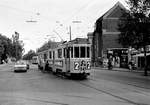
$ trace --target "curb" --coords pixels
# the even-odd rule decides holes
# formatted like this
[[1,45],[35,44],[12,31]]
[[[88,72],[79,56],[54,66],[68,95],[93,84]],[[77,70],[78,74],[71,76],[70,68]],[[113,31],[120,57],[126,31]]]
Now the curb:
[[[135,72],[140,73],[145,72],[143,70],[139,71],[140,70],[131,70],[123,68],[114,68],[109,71],[113,71],[126,72]],[[92,67],[92,69],[103,70],[108,70],[109,72],[108,68],[96,67]]]

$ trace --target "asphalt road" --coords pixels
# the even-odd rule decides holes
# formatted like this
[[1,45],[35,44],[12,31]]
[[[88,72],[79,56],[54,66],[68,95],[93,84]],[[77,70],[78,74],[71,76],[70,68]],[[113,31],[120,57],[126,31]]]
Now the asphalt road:
[[30,71],[29,69],[27,73],[14,73],[13,70],[13,65],[10,65],[6,64],[4,65],[0,65],[0,105],[149,105],[150,103],[150,78],[148,77],[144,77],[138,73],[114,71],[102,70],[93,69],[91,75],[85,80],[74,80],[53,75],[50,73],[44,73],[37,69],[37,65],[31,65]]

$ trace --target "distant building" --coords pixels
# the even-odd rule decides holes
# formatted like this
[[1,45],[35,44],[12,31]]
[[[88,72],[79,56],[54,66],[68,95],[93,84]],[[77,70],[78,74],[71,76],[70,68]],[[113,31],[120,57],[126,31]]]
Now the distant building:
[[92,42],[93,40],[93,32],[89,32],[87,35],[88,39],[91,44],[94,42]]
[[[93,35],[93,61],[97,64],[101,63],[101,59],[104,57],[108,56],[109,51],[110,52],[113,54],[114,54],[113,49],[115,49],[115,54],[119,53],[119,56],[121,56],[120,54],[122,51],[121,52],[122,48],[124,53],[124,50],[125,50],[122,45],[118,43],[118,36],[120,33],[120,31],[118,30],[120,22],[123,17],[121,16],[127,11],[125,7],[119,2],[118,2],[110,9],[96,21],[95,25],[95,29]],[[119,52],[117,52],[117,49],[119,49]]]
[[93,48],[94,48],[94,43],[93,39],[94,35],[93,37],[94,33],[93,32],[89,32],[87,35],[89,43],[91,44],[91,58],[92,66],[94,66],[94,57],[96,56],[93,55],[95,52]]

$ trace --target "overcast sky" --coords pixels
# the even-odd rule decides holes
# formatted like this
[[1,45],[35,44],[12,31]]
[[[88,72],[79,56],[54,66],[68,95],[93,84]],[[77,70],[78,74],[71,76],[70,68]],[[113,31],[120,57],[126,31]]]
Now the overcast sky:
[[[44,42],[49,40],[50,39],[54,41],[60,41],[61,39],[65,40],[69,40],[69,26],[71,26],[72,38],[73,39],[77,37],[87,37],[87,33],[93,31],[93,27],[96,20],[100,17],[116,3],[119,1],[124,5],[125,5],[125,0],[0,0],[0,32],[2,35],[6,35],[7,37],[11,38],[12,34],[16,31],[20,34],[20,39],[23,40],[24,44],[25,52],[27,53],[30,49],[35,50],[44,44]],[[73,21],[80,21],[77,23],[73,23]],[[38,21],[36,22],[27,22],[29,21]]]

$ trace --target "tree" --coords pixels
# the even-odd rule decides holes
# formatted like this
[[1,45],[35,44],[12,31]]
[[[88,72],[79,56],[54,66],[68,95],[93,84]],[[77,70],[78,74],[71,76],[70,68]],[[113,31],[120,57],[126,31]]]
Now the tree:
[[6,60],[8,56],[9,57],[15,57],[17,60],[21,58],[23,53],[24,48],[22,47],[24,46],[23,41],[19,40],[19,33],[17,32],[14,33],[16,34],[12,36],[12,39],[7,38],[5,35],[0,34],[0,64],[2,60]]
[[33,56],[36,56],[36,54],[34,50],[30,50],[28,53],[23,56],[23,59],[26,60],[31,60]]
[[17,60],[21,59],[21,58],[23,54],[24,49],[23,46],[24,46],[23,41],[19,40],[19,33],[17,32],[16,31],[14,35],[12,35],[12,41],[13,45],[12,50],[13,48],[12,56],[16,58]]
[[123,17],[127,17],[123,20],[120,21],[122,21],[120,25],[119,29],[121,32],[121,34],[119,36],[119,43],[120,43],[124,46],[131,46],[137,48],[143,48],[144,50],[145,65],[144,70],[144,75],[147,76],[147,65],[146,50],[146,46],[150,44],[150,21],[149,23],[150,15],[150,1],[148,0],[127,0],[127,3],[129,7],[129,11],[125,14],[124,13]]
[[39,48],[38,48],[37,52],[42,52],[40,51],[48,50],[50,48],[54,48],[59,44],[61,43],[59,42],[54,42],[50,40],[49,41],[45,43]]
[[1,34],[0,35],[0,63],[2,60],[6,60],[8,56],[11,56],[12,48],[13,44],[12,46],[12,42],[11,39],[10,39],[5,36]]

